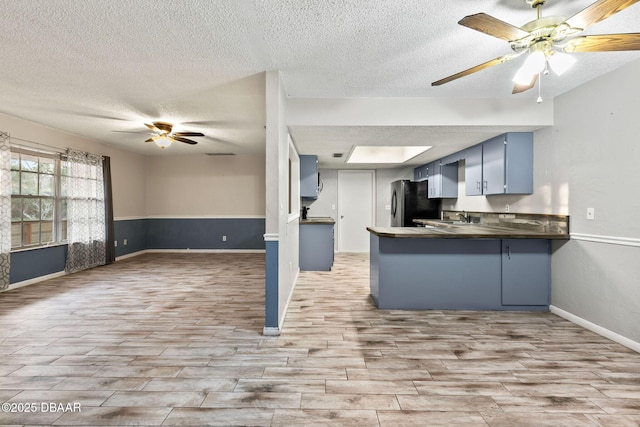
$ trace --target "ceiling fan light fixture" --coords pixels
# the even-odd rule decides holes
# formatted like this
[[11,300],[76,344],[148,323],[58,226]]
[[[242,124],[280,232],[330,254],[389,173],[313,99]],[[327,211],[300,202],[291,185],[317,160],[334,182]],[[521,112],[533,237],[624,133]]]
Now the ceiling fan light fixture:
[[560,76],[575,64],[576,60],[574,56],[567,54],[559,52],[554,52],[553,54],[549,55],[548,60],[549,65],[556,75]]
[[169,147],[171,144],[172,142],[173,141],[165,136],[163,136],[156,139],[155,140],[156,145],[161,148],[163,149]]
[[539,74],[540,72],[544,70],[546,63],[546,57],[543,51],[537,50],[529,54],[524,63],[516,73],[513,79],[513,82],[520,85],[525,85],[530,83],[535,75]]

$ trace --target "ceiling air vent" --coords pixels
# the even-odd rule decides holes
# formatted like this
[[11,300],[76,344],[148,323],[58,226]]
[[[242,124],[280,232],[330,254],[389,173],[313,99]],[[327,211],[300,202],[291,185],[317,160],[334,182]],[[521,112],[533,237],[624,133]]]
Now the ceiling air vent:
[[339,158],[343,157],[343,153],[333,153],[333,158]]
[[233,156],[236,154],[234,153],[204,153],[208,156]]

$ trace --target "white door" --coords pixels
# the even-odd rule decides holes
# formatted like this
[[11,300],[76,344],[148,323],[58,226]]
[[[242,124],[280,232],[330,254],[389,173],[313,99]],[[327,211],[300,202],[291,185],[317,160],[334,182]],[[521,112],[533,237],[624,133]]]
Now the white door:
[[338,252],[369,252],[369,233],[365,228],[374,224],[374,195],[375,186],[374,182],[375,176],[374,171],[340,170],[338,174]]

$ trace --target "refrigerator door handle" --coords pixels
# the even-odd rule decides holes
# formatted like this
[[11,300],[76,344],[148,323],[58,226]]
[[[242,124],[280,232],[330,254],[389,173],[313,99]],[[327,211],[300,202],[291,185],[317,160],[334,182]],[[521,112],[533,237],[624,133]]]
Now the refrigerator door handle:
[[392,195],[391,204],[391,213],[393,218],[397,217],[396,216],[397,210],[397,197],[396,190],[394,190]]

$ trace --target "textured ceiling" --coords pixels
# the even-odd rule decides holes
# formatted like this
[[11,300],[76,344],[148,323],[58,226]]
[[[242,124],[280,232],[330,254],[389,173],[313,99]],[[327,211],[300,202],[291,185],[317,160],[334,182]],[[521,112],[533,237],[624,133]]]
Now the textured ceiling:
[[[511,98],[511,79],[520,62],[514,60],[439,87],[431,87],[430,82],[510,52],[507,43],[456,24],[464,16],[482,11],[518,26],[535,19],[535,12],[522,0],[480,0],[476,1],[412,0],[394,1],[382,0],[161,0],[49,0],[40,2],[3,0],[0,18],[0,42],[3,58],[0,67],[0,111],[148,155],[224,152],[249,153],[264,150],[265,124],[264,70],[281,70],[283,83],[290,98],[366,97]],[[390,134],[400,133],[407,142],[433,132],[442,144],[467,145],[500,128],[443,129],[436,126],[420,129],[375,127],[366,130],[348,127],[291,129],[295,139],[309,151],[328,134],[346,150],[356,141],[379,141]],[[579,63],[562,78],[546,77],[541,93],[547,100],[640,57],[640,52],[579,54]],[[193,130],[205,133],[196,147],[178,143],[163,151],[143,142],[146,138],[143,123],[163,119],[177,124],[175,130]],[[640,6],[634,5],[589,29],[586,33],[640,32]],[[543,14],[570,16],[591,4],[591,0],[549,0]],[[516,96],[534,99],[538,94],[536,89]]]

